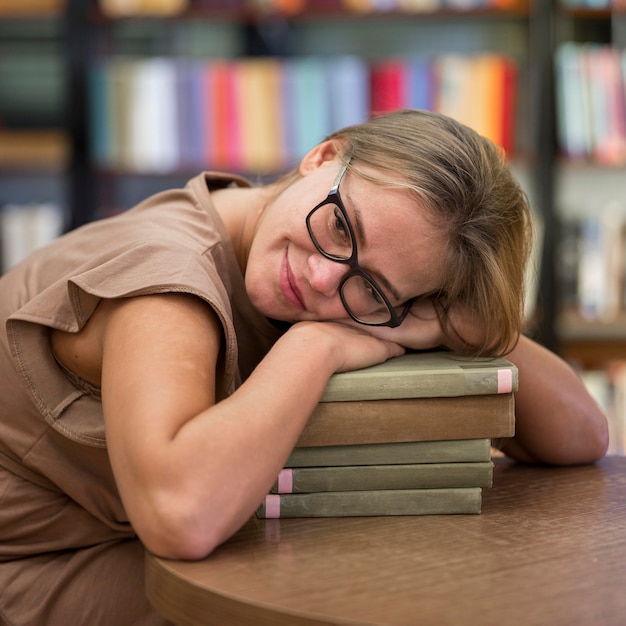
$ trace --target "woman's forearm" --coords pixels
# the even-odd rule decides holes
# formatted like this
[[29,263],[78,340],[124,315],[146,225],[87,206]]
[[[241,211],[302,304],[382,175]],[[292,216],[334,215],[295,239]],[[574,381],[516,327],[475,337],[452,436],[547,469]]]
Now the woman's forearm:
[[514,438],[504,443],[502,450],[507,454],[522,461],[555,464],[573,464],[594,462],[605,454],[608,444],[608,427],[605,415],[586,389],[580,378],[568,364],[556,355],[526,337],[522,337],[514,350],[506,357],[519,368],[519,389],[516,395],[516,433]]

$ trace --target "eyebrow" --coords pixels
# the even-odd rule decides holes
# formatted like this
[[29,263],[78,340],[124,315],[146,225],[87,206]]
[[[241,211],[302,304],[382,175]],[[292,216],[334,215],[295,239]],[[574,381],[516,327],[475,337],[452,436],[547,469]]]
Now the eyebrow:
[[[348,195],[354,218],[353,221],[359,243],[359,245],[365,248],[367,244],[360,211],[351,200],[350,196]],[[401,301],[402,300],[398,292],[388,280],[386,277],[376,272],[377,280],[381,282],[388,292],[390,292],[397,301]]]

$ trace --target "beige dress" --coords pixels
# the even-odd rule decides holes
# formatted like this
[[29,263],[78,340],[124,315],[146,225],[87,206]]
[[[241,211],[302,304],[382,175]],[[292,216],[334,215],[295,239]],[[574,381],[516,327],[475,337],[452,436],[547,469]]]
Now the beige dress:
[[248,185],[237,177],[203,174],[191,180],[185,188],[157,194],[126,213],[84,226],[55,241],[0,278],[0,316],[3,322],[0,337],[0,624],[57,626],[78,625],[134,626],[164,623],[144,598],[144,551],[130,525],[119,496],[108,458],[99,391],[60,367],[50,349],[49,328],[77,332],[86,324],[100,299],[169,292],[189,293],[205,300],[217,313],[223,325],[224,343],[217,383],[217,396],[222,399],[236,388],[279,336],[279,331],[251,307],[226,229],[212,206],[209,189],[230,184]]

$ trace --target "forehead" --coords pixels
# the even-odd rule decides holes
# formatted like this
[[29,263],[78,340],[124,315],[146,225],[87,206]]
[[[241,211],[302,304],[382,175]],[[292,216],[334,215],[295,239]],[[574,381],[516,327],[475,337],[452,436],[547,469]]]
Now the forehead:
[[385,276],[404,297],[409,298],[441,288],[445,273],[446,239],[444,226],[409,189],[393,186],[384,186],[357,175],[345,175],[339,189],[350,218],[359,218],[365,240],[359,242],[359,261],[366,268]]

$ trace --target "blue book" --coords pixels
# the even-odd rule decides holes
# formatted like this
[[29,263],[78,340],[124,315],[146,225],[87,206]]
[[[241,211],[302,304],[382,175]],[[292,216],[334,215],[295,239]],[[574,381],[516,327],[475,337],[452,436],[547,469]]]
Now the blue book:
[[409,106],[415,109],[434,110],[435,106],[435,76],[432,61],[426,58],[419,57],[415,57],[408,60],[409,78]]
[[327,83],[333,87],[328,90],[329,101],[330,129],[335,131],[348,126],[365,122],[369,118],[370,108],[370,86],[369,67],[363,58],[353,55],[345,55],[326,59],[325,70],[327,74]]
[[331,132],[328,92],[330,88],[327,78],[324,61],[318,57],[304,57],[288,61],[285,70],[291,73],[289,79],[291,83],[291,101],[286,104],[293,109],[293,146],[291,152],[299,159]]

